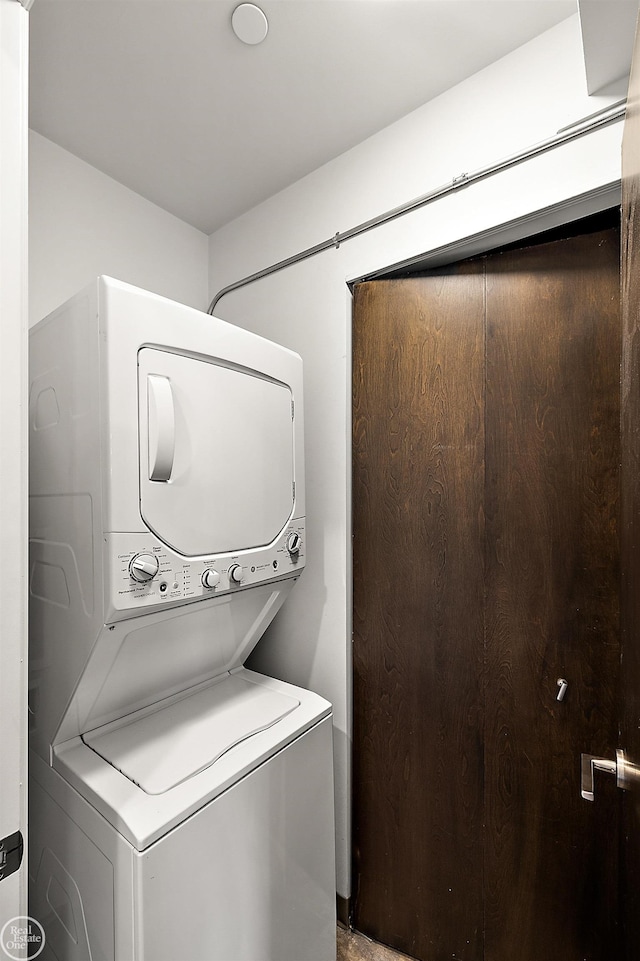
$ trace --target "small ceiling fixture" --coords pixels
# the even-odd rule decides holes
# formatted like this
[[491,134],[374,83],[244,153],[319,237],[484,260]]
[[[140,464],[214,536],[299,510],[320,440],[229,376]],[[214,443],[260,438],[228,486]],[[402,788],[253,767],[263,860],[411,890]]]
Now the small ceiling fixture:
[[253,3],[241,3],[233,12],[231,21],[233,30],[237,37],[245,44],[254,45],[261,43],[267,37],[268,27],[268,20],[263,11]]

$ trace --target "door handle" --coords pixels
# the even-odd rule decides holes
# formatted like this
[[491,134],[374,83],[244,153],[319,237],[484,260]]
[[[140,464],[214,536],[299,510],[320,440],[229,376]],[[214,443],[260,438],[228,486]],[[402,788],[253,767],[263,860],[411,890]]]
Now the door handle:
[[640,783],[640,768],[626,759],[624,750],[617,748],[615,761],[583,753],[581,755],[581,795],[585,800],[594,801],[594,771],[599,770],[616,775],[616,786],[626,791],[635,783]]
[[168,377],[154,374],[148,374],[148,432],[149,454],[149,480],[154,481],[167,482],[171,479],[175,446],[175,415],[171,383]]

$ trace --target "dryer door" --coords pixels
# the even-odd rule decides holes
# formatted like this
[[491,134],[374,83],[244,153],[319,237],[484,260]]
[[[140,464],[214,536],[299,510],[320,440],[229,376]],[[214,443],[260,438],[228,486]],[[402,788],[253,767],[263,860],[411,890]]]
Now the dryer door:
[[245,369],[226,366],[212,358],[196,358],[148,347],[138,353],[140,509],[144,522],[164,543],[186,556],[234,552],[270,544],[280,533],[292,515],[294,501],[292,396],[289,387]]

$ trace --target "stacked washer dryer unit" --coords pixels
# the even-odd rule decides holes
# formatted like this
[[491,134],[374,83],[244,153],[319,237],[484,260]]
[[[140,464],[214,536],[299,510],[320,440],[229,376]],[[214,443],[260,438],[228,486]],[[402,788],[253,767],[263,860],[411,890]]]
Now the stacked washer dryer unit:
[[335,958],[335,906],[331,706],[319,696],[248,670],[242,665],[291,590],[305,563],[305,539],[301,360],[297,355],[235,326],[105,277],[34,327],[30,337],[31,543],[31,730],[30,911],[47,933],[43,956],[66,961],[303,961]]

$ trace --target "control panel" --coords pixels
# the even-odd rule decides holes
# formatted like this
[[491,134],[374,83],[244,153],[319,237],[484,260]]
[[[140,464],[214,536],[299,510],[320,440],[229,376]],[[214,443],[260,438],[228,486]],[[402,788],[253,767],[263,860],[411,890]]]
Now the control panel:
[[128,616],[137,608],[154,608],[221,595],[293,574],[304,567],[305,526],[303,518],[294,518],[274,543],[266,547],[236,553],[190,558],[177,554],[151,534],[114,533],[105,537],[110,575],[111,606],[114,612],[126,612]]

